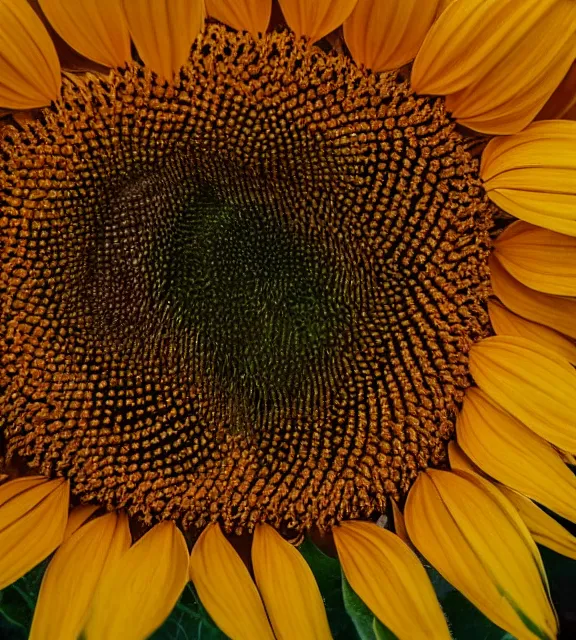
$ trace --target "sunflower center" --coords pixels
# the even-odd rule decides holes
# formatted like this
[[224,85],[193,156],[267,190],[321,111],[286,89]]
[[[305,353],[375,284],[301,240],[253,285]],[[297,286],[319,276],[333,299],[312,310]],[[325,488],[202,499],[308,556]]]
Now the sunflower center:
[[296,42],[289,33],[275,33],[258,40],[211,25],[198,42],[175,84],[168,87],[137,65],[111,73],[107,80],[88,75],[74,82],[65,79],[62,101],[22,130],[7,130],[2,145],[2,315],[0,407],[7,456],[19,455],[44,474],[68,476],[77,499],[126,508],[149,523],[169,518],[194,528],[218,519],[228,531],[249,529],[259,520],[298,531],[310,526],[329,527],[342,518],[371,516],[407,491],[419,468],[444,463],[458,404],[469,384],[466,350],[486,333],[487,264],[491,210],[481,191],[476,164],[439,100],[415,96],[406,80],[396,74],[368,75],[348,60]]

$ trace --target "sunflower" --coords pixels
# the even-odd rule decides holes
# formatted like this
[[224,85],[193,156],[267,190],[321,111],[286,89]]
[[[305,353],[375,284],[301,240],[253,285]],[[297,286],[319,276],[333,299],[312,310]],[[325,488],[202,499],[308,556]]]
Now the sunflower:
[[519,639],[557,637],[558,625],[537,543],[576,559],[576,540],[549,512],[576,523],[576,479],[569,467],[576,449],[576,138],[573,61],[576,41],[576,2],[567,0],[315,0],[112,0],[0,0],[0,236],[0,590],[48,558],[29,637],[39,640],[136,640],[148,637],[166,620],[189,580],[214,623],[233,640],[332,638],[321,592],[298,545],[310,537],[339,560],[347,583],[386,632],[400,639],[450,638],[450,632],[424,564],[431,566],[495,624]]

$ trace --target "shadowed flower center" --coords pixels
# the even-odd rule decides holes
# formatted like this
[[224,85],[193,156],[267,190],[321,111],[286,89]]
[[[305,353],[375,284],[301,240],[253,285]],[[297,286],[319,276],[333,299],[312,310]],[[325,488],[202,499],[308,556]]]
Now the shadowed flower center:
[[5,134],[1,179],[3,204],[2,315],[0,402],[6,449],[46,475],[66,475],[77,499],[124,507],[149,523],[171,518],[195,528],[217,518],[228,531],[240,532],[260,521],[297,533],[310,526],[327,527],[344,518],[368,517],[406,493],[420,467],[444,464],[458,406],[469,383],[466,350],[487,333],[486,299],[491,208],[481,190],[477,163],[466,150],[469,144],[446,115],[442,100],[415,96],[401,74],[367,74],[345,58],[308,48],[287,33],[271,33],[259,41],[211,25],[195,44],[189,62],[170,88],[136,65],[83,81],[64,80],[63,98],[37,122]]

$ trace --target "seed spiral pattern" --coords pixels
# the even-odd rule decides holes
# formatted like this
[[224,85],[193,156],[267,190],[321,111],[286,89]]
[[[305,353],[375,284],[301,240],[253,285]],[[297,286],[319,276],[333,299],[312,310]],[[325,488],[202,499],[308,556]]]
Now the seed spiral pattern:
[[442,100],[415,96],[402,74],[369,74],[349,60],[296,41],[288,32],[274,32],[257,41],[212,24],[198,40],[174,85],[167,86],[137,63],[102,76],[65,77],[62,99],[35,122],[5,131],[1,144],[0,413],[6,455],[20,457],[43,474],[69,477],[76,500],[123,507],[149,524],[171,518],[194,530],[216,520],[238,534],[261,520],[295,533],[309,527],[328,528],[341,519],[371,516],[405,495],[419,468],[444,463],[458,405],[470,383],[466,351],[487,332],[488,256],[492,208],[481,191],[477,163],[467,151],[467,141],[446,114]]

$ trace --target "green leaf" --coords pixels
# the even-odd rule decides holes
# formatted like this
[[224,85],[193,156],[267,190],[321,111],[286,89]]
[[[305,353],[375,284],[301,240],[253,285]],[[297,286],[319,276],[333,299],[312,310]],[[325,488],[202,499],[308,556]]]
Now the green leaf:
[[374,616],[370,610],[353,590],[342,571],[341,579],[342,581],[342,590],[345,607],[355,626],[357,633],[361,640],[375,640],[376,637],[373,625],[374,620]]

